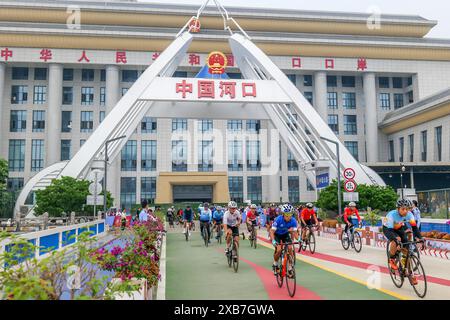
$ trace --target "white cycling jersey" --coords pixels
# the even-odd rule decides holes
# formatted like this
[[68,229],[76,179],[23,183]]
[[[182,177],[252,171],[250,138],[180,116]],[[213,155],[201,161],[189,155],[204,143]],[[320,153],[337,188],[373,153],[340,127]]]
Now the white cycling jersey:
[[236,210],[234,214],[233,214],[227,210],[224,215],[223,218],[223,224],[226,225],[233,227],[235,227],[238,223],[241,218],[241,214],[240,214],[239,210]]

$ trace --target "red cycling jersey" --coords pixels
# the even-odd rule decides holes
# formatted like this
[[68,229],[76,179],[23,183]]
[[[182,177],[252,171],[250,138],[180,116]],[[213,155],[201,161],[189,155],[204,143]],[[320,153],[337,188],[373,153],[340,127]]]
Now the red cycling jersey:
[[256,214],[255,214],[250,210],[248,211],[246,216],[248,220],[255,220],[256,218]]
[[306,221],[311,219],[314,215],[315,218],[315,213],[314,209],[312,209],[304,208],[301,212],[301,218]]
[[348,220],[348,218],[355,214],[358,220],[358,222],[361,222],[361,218],[360,217],[357,209],[356,208],[354,209],[353,210],[348,207],[344,209],[344,220],[346,223],[350,222],[352,222]]

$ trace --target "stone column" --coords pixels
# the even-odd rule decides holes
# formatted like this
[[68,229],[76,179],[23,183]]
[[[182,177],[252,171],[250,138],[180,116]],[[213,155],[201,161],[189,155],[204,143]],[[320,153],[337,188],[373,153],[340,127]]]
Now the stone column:
[[314,72],[314,95],[313,100],[315,109],[320,115],[325,122],[328,123],[327,117],[328,113],[327,96],[327,77],[326,72],[322,71]]
[[366,139],[367,157],[366,162],[373,163],[379,161],[378,134],[377,102],[376,88],[375,73],[364,73],[363,78],[363,85],[365,104],[365,119],[366,131],[365,133]]
[[[121,96],[120,89],[120,71],[118,66],[112,65],[108,65],[106,68],[106,95],[105,99],[106,109],[106,116],[114,108],[116,104],[119,100]],[[118,156],[114,161],[110,162],[111,164],[108,168],[107,186],[107,190],[111,192],[112,196],[114,199],[114,206],[119,206],[120,202],[120,152]]]
[[[279,167],[279,140],[280,138],[278,134],[273,136],[271,131],[276,129],[273,124],[269,119],[267,129],[268,127],[267,139],[269,155],[269,159],[271,159],[270,168],[270,172],[272,169],[276,169],[276,171],[272,172],[268,175],[266,180],[268,184],[268,195],[267,202],[280,202],[280,182],[279,178],[280,174]],[[275,136],[278,138],[275,140]],[[264,175],[263,178],[264,181]]]
[[63,68],[62,64],[49,64],[48,98],[47,119],[46,127],[47,125],[47,137],[46,158],[47,160],[46,165],[47,167],[55,163],[60,161],[60,151],[61,117],[62,91]]
[[[6,65],[4,63],[0,63],[0,136],[2,137],[6,137],[6,131],[4,134],[3,130],[7,127],[3,120],[7,118],[6,117],[5,110],[3,100],[4,100],[5,82]],[[6,143],[6,139],[0,139],[0,155],[2,155],[4,143]],[[4,156],[6,159],[7,157],[6,152]]]

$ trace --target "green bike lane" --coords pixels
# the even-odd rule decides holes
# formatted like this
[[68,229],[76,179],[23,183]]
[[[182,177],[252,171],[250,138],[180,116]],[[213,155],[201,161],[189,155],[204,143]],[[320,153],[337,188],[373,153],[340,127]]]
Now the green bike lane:
[[[195,300],[258,300],[281,299],[290,300],[285,283],[282,288],[278,288],[271,269],[273,257],[273,248],[259,243],[257,249],[251,248],[248,240],[240,240],[240,258],[239,269],[236,274],[228,265],[224,252],[225,244],[219,245],[216,240],[212,239],[211,244],[206,248],[198,232],[193,232],[190,239],[187,243],[184,236],[178,229],[167,234],[166,259],[166,299]],[[301,300],[357,300],[361,299],[376,300],[392,300],[396,298],[377,290],[371,290],[364,285],[353,281],[305,262],[297,260],[296,266],[297,280],[297,291],[294,299]]]

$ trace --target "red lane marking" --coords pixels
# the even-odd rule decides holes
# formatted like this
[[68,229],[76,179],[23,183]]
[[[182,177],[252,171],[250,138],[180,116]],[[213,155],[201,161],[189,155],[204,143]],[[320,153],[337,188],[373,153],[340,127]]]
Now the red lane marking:
[[[333,256],[326,254],[316,252],[312,254],[308,252],[302,251],[303,255],[315,258],[332,262],[362,269],[367,269],[372,266],[375,264],[371,264],[349,259]],[[445,279],[431,276],[427,275],[427,281],[433,283],[446,286],[450,286],[450,280]],[[374,265],[379,267],[381,272],[387,274],[390,272],[388,268],[380,265]],[[270,241],[266,239],[262,238],[258,236],[261,241],[268,243],[270,243]]]
[[272,272],[263,267],[256,264],[244,258],[240,257],[240,260],[245,262],[251,266],[255,270],[262,282],[271,300],[290,300],[288,299],[297,300],[322,300],[322,298],[315,293],[297,284],[296,292],[293,298],[289,297],[285,281],[280,289],[276,283],[276,279]]

